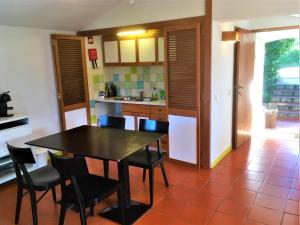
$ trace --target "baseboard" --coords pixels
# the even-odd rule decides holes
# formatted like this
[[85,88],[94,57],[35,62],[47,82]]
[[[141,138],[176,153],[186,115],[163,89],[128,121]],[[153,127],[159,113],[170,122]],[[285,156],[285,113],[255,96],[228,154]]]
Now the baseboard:
[[233,146],[230,146],[224,150],[222,154],[211,163],[211,168],[214,168],[230,151],[231,153],[232,147]]

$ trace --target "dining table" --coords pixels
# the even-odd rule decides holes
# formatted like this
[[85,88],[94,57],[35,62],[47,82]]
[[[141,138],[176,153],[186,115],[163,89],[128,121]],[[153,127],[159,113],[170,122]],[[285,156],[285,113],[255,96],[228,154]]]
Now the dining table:
[[[27,142],[25,143],[28,145],[34,146],[71,153],[77,156],[88,157],[98,159],[112,160],[118,163],[118,178],[122,188],[123,198],[125,202],[125,212],[121,212],[121,210],[117,203],[114,204],[100,212],[99,215],[118,223],[123,224],[132,224],[140,218],[145,213],[152,207],[148,204],[132,200],[131,198],[128,161],[128,156],[129,156],[137,151],[146,147],[160,139],[164,134],[159,133],[147,132],[99,127],[86,125],[59,132],[51,135]],[[125,221],[122,221],[121,213],[125,214]]]

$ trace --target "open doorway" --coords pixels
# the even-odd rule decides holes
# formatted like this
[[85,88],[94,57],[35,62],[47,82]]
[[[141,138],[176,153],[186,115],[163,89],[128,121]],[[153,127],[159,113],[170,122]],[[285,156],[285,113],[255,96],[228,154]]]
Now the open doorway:
[[299,55],[299,29],[291,29],[287,30],[281,30],[256,33],[255,66],[254,78],[251,90],[252,108],[252,136],[256,136],[270,138],[282,138],[291,140],[295,140],[299,139]]

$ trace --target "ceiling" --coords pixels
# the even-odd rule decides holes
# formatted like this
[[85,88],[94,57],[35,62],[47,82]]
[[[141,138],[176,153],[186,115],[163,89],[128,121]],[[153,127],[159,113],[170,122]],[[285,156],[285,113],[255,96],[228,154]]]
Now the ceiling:
[[[130,0],[0,0],[0,25],[17,26],[59,30],[74,31],[82,30],[92,24],[96,28],[107,25],[110,26],[124,25],[123,22],[127,25],[150,21],[162,21],[169,13],[171,19],[177,17],[179,18],[192,16],[203,15],[204,11],[204,7],[203,0],[135,0],[133,5],[130,4]],[[261,17],[288,16],[299,12],[299,0],[213,0],[213,19],[221,21],[244,20],[256,19]],[[199,11],[195,10],[199,5]]]
[[0,0],[0,25],[30,27],[46,29],[66,30],[75,31],[79,30],[116,5],[123,0]]

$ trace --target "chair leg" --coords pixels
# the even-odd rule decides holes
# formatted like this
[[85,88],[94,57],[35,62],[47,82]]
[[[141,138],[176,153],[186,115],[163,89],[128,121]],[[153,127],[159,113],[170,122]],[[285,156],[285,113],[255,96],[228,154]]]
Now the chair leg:
[[145,182],[146,176],[146,169],[144,167],[143,172],[143,182]]
[[36,195],[35,191],[29,191],[31,204],[32,213],[33,225],[38,225],[38,219],[37,210]]
[[63,225],[64,223],[66,211],[66,205],[64,200],[62,198],[61,202],[61,206],[59,220],[59,225]]
[[87,221],[85,220],[87,220],[85,210],[80,204],[79,208],[80,206],[80,215],[81,225],[87,225]]
[[169,185],[167,176],[165,168],[163,161],[161,164],[161,168],[165,183],[165,186],[168,187]]
[[21,206],[22,202],[23,188],[24,187],[18,187],[17,194],[16,210],[15,215],[15,224],[18,224],[20,215]]
[[125,202],[123,197],[123,193],[122,189],[119,189],[117,192],[118,197],[118,201],[121,213],[121,224],[127,224],[126,221],[126,216],[125,209],[126,211]]
[[57,201],[56,195],[56,191],[55,187],[53,187],[51,188],[53,200],[54,203],[58,202]]
[[94,205],[90,206],[90,216],[93,217],[94,215]]
[[153,181],[154,169],[152,168],[150,169],[149,170],[149,181],[150,197],[150,206],[154,205],[153,204]]
[[103,160],[104,174],[105,178],[108,178],[109,174],[109,160]]

